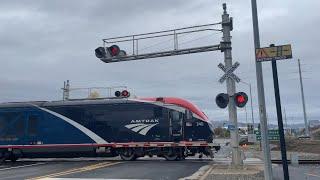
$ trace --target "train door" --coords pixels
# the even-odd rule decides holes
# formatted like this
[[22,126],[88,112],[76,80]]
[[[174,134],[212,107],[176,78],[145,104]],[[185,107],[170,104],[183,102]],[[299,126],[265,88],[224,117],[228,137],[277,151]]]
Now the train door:
[[41,117],[41,114],[39,112],[35,112],[31,111],[27,113],[27,125],[28,123],[27,130],[27,134],[29,142],[29,144],[37,144],[41,142],[38,142],[39,125]]
[[181,112],[175,111],[171,111],[170,114],[170,124],[171,134],[173,141],[181,141],[183,138],[183,114]]

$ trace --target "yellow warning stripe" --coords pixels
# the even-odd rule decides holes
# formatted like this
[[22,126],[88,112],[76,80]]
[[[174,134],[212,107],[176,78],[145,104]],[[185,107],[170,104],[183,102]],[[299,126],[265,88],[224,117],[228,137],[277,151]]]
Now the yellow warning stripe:
[[100,163],[83,167],[79,168],[76,168],[65,171],[55,173],[42,176],[31,178],[28,180],[42,179],[47,178],[51,178],[66,175],[77,173],[88,171],[89,171],[100,168],[105,167],[111,166],[114,165],[121,163],[122,162],[116,162],[112,163],[108,162],[104,162]]

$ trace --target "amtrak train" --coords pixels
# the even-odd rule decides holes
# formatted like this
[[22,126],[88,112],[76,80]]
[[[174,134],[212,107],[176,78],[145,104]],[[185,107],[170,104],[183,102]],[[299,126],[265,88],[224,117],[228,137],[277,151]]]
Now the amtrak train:
[[212,156],[214,151],[220,150],[220,146],[212,142],[214,137],[213,129],[207,117],[201,110],[191,103],[183,99],[171,97],[162,97],[158,98],[104,98],[57,101],[16,102],[0,104],[0,157],[1,161],[9,160],[15,161],[19,158],[99,157],[112,157],[119,156],[124,160],[134,160],[137,158],[145,156],[154,156],[163,157],[169,160],[181,160],[188,156],[192,156],[197,153]]

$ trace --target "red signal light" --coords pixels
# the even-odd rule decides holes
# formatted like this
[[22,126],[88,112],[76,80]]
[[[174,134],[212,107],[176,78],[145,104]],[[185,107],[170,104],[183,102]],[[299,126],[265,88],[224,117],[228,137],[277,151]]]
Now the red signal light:
[[113,45],[108,48],[108,49],[110,53],[110,54],[113,58],[113,56],[118,56],[120,52],[120,50],[119,46],[115,45]]
[[234,95],[234,99],[236,106],[241,108],[245,106],[248,100],[248,97],[246,93],[243,92],[239,92]]
[[236,97],[238,103],[244,103],[245,101],[245,100],[244,96],[240,95]]
[[130,95],[130,94],[127,90],[123,90],[121,94],[123,97],[129,97]]

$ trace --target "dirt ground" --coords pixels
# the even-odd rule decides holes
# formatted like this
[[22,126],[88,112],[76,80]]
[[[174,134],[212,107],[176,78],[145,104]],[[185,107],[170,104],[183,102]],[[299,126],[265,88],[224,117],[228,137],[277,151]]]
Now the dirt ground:
[[[302,152],[311,153],[320,154],[320,140],[308,140],[290,139],[286,139],[286,147],[287,151],[298,152]],[[273,142],[271,143],[278,146],[272,148],[271,150],[274,151],[280,151],[280,149],[279,142]]]

